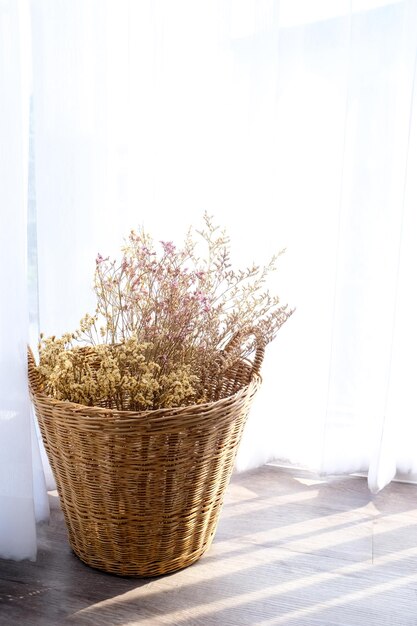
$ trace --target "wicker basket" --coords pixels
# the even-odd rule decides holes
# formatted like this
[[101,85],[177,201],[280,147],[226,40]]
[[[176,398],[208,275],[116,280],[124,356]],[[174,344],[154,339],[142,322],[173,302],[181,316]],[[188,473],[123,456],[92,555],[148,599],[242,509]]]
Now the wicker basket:
[[259,371],[265,351],[258,341],[254,362],[241,361],[210,386],[211,402],[179,408],[137,412],[86,406],[55,400],[43,394],[33,356],[29,352],[29,384],[46,451],[53,471],[68,531],[70,545],[77,556],[89,566],[124,576],[156,576],[186,567],[198,559],[210,545],[214,535],[226,488],[230,479],[238,446],[252,399],[260,384]]

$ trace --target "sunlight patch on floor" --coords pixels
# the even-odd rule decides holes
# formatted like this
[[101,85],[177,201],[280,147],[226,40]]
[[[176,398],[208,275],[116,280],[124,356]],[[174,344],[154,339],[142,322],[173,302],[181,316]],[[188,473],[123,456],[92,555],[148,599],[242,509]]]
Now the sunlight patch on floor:
[[[258,626],[271,626],[277,624],[287,624],[289,620],[294,620],[311,616],[320,611],[364,599],[377,594],[383,594],[400,587],[417,581],[417,573],[376,583],[369,581],[369,586],[363,588],[363,581],[359,577],[357,582],[361,589],[340,595],[344,587],[344,577],[364,573],[373,567],[371,560],[342,566],[330,571],[319,572],[289,581],[281,581],[253,591],[248,590],[237,596],[222,597],[217,601],[210,602],[193,607],[193,619],[204,619],[219,610],[223,611],[229,609],[237,608],[243,605],[264,600],[276,599],[287,594],[307,589],[315,586],[319,589],[324,584],[335,583],[333,589],[337,597],[321,600],[311,603],[307,606],[294,610],[285,611],[285,603],[283,607],[284,613],[257,623]],[[141,592],[139,588],[95,604],[81,610],[74,614],[80,616],[85,615],[98,609],[109,607],[114,603],[138,601]],[[388,555],[380,559],[379,565],[387,565],[400,560],[411,557],[417,557],[417,547]],[[180,626],[184,620],[184,613],[182,609],[169,613],[171,623]],[[197,579],[192,578],[187,584],[194,585],[201,577],[201,568]],[[147,601],[153,596],[152,591],[148,586]],[[305,598],[308,602],[314,595],[313,591]],[[225,570],[221,566],[219,575],[224,576]],[[186,585],[187,581],[181,580],[181,588]],[[235,573],[242,571],[239,567]],[[154,594],[156,599],[159,591]],[[275,552],[274,560],[278,557]]]

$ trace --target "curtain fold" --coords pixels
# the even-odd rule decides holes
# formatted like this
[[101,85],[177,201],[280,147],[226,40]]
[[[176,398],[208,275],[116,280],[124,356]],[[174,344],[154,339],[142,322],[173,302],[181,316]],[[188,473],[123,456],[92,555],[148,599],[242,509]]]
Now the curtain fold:
[[[408,221],[415,212],[415,195],[409,187],[411,170],[408,162],[415,140],[413,121],[415,104],[413,96],[417,42],[416,2],[401,2],[377,10],[352,15],[352,33],[346,128],[346,140],[342,185],[341,222],[337,261],[337,273],[329,380],[329,392],[325,426],[322,468],[324,472],[369,470],[369,485],[374,492],[386,485],[401,467],[412,473],[413,465],[405,461],[405,449],[396,448],[396,438],[404,439],[404,429],[406,419],[406,438],[415,436],[412,421],[406,417],[413,402],[412,386],[402,386],[402,394],[398,395],[398,377],[403,377],[410,361],[404,360],[394,362],[395,342],[407,340],[416,349],[411,326],[403,324],[401,318],[405,311],[399,297],[400,284],[406,282],[411,290],[411,299],[415,300],[415,291],[410,283],[412,267],[400,262],[401,256],[407,252],[403,235],[408,229]],[[409,408],[405,410],[404,399]]]
[[372,491],[378,491],[393,479],[398,472],[402,476],[417,476],[417,456],[415,452],[417,403],[412,390],[414,386],[413,371],[413,363],[417,346],[417,334],[414,321],[417,314],[417,291],[412,279],[413,268],[417,267],[417,248],[415,244],[415,235],[417,231],[417,188],[414,174],[417,164],[417,3],[407,2],[404,8],[404,17],[401,40],[402,70],[399,79],[399,90],[402,96],[401,107],[398,113],[401,120],[401,125],[397,133],[398,159],[399,163],[398,180],[399,188],[398,215],[399,225],[395,283],[393,322],[390,337],[391,345],[390,352],[388,385],[386,391],[380,439],[369,469],[368,482]]
[[0,557],[13,559],[36,558],[36,520],[45,519],[48,514],[45,486],[42,482],[42,471],[38,463],[36,468],[37,440],[32,437],[32,421],[27,381],[27,359],[28,317],[26,271],[27,243],[26,237],[27,223],[27,173],[29,106],[29,78],[27,41],[28,29],[27,3],[2,0],[0,4],[0,128],[1,143],[0,150],[0,194],[2,209],[0,213],[0,280],[2,287],[2,304],[0,310]]

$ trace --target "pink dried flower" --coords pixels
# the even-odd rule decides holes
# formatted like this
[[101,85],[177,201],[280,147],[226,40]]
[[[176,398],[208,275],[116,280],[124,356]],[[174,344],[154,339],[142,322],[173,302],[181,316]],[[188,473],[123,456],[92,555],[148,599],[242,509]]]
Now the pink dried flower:
[[176,249],[175,245],[171,242],[160,241],[165,253],[168,255],[170,255],[174,254]]

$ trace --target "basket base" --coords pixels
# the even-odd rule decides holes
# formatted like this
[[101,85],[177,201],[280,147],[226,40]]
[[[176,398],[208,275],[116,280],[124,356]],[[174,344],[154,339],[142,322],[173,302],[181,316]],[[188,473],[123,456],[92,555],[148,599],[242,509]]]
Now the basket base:
[[110,562],[105,563],[93,558],[86,557],[75,548],[71,546],[72,551],[76,557],[86,565],[92,568],[106,573],[123,577],[140,578],[151,578],[169,574],[179,571],[193,564],[197,561],[207,552],[211,545],[213,536],[206,545],[190,554],[185,557],[178,557],[169,561],[149,563],[139,565],[133,564]]

